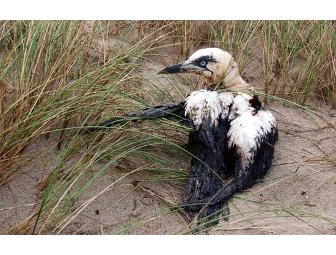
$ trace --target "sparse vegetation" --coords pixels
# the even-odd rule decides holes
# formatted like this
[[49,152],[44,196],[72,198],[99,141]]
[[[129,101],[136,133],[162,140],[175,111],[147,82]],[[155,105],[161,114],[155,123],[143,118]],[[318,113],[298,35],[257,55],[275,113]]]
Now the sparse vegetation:
[[[260,90],[265,92],[265,101],[292,102],[311,114],[316,100],[335,107],[336,97],[336,27],[334,22],[326,21],[128,21],[0,21],[0,185],[5,185],[20,174],[19,162],[30,158],[25,149],[40,139],[48,139],[49,146],[57,151],[57,163],[49,170],[37,187],[40,195],[34,211],[27,219],[11,229],[11,233],[60,233],[86,208],[101,195],[112,188],[120,181],[129,176],[138,176],[134,187],[142,189],[141,182],[166,182],[181,190],[187,174],[188,162],[183,163],[188,155],[182,146],[186,129],[169,120],[159,120],[150,125],[129,123],[109,129],[105,132],[83,135],[83,127],[101,120],[135,110],[145,106],[158,104],[186,96],[191,89],[184,85],[193,80],[197,86],[198,78],[169,77],[162,81],[148,75],[146,64],[154,59],[159,64],[186,58],[193,50],[202,47],[220,47],[232,53],[238,62],[243,76]],[[107,173],[115,180],[91,197],[85,195],[95,182]],[[300,215],[301,211],[283,206],[270,209],[289,215]],[[125,233],[136,226],[145,224],[151,219],[141,219],[117,233]],[[315,217],[336,224],[335,219],[321,215],[304,213],[305,217]],[[156,195],[170,207],[176,206],[176,202]],[[335,154],[326,153],[324,160],[335,163]],[[132,159],[136,163],[123,167],[121,161]],[[326,120],[327,124],[335,130],[335,124]],[[192,232],[192,225],[183,232]],[[256,217],[256,211],[250,217]],[[170,213],[165,210],[161,214]]]

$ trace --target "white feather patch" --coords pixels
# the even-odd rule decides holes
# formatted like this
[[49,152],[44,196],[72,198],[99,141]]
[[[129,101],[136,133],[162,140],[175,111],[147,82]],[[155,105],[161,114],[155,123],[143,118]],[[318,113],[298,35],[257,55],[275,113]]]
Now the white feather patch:
[[223,119],[227,118],[229,114],[230,106],[233,102],[234,97],[232,92],[222,92],[218,94],[221,104],[221,109],[222,119]]
[[209,119],[213,125],[218,125],[218,119],[222,111],[221,102],[217,92],[215,91],[200,90],[198,91],[191,92],[191,96],[187,97],[186,104],[186,116],[192,119],[193,122],[196,127],[199,127],[204,119]]
[[258,148],[258,140],[266,135],[271,132],[272,128],[276,127],[276,122],[275,118],[271,112],[264,110],[258,110],[257,114],[253,115],[253,110],[249,109],[242,113],[237,117],[231,121],[231,125],[230,129],[228,133],[229,141],[229,146],[231,147],[235,145],[244,162],[242,163],[247,164],[251,160],[254,153]]
[[235,96],[233,100],[233,104],[230,111],[229,116],[229,120],[233,120],[234,119],[239,115],[243,114],[245,112],[249,111],[253,111],[253,109],[250,105],[250,104],[249,100],[252,99],[252,96],[243,93],[239,93],[239,94]]

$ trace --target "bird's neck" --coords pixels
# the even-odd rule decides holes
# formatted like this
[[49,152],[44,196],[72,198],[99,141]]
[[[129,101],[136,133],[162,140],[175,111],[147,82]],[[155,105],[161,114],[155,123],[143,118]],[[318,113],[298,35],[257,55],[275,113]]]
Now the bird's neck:
[[227,67],[222,69],[222,75],[213,75],[212,77],[208,78],[208,83],[211,84],[216,84],[211,86],[212,87],[216,90],[216,89],[221,88],[227,90],[229,90],[235,92],[239,92],[250,93],[254,91],[254,87],[243,79],[240,74],[237,63],[231,57],[230,63],[226,66]]
[[237,92],[249,92],[254,91],[254,87],[250,84],[247,82],[243,80],[241,76],[237,76],[227,81],[225,78],[222,82],[222,85],[224,88],[225,89]]
[[240,92],[247,93],[249,94],[254,92],[255,90],[253,86],[247,82],[243,80],[241,76],[240,75],[236,75],[238,76],[232,77],[229,80],[226,76],[222,81],[220,81],[215,84],[211,84],[211,85],[207,87],[212,90],[223,89],[234,92]]

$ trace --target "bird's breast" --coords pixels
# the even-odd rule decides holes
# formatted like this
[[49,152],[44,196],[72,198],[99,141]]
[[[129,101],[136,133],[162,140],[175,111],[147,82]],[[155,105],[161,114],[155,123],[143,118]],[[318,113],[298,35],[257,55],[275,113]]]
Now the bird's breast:
[[230,103],[231,105],[234,97],[232,93],[228,92],[223,92],[219,93],[215,91],[203,90],[198,90],[200,91],[195,91],[190,94],[186,101],[185,110],[185,114],[192,120],[194,125],[198,128],[204,120],[210,121],[209,122],[217,127],[219,118],[225,118],[228,116]]

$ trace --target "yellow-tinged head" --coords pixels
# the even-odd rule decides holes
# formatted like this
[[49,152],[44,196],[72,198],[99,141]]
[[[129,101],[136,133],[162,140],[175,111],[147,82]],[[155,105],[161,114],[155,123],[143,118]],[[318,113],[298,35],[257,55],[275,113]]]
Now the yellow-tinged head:
[[164,74],[179,73],[193,73],[198,74],[206,78],[207,82],[206,86],[219,87],[235,90],[246,90],[252,87],[241,78],[237,64],[232,56],[227,52],[221,49],[217,48],[205,48],[198,50],[194,53],[184,62],[167,67],[158,73]]

